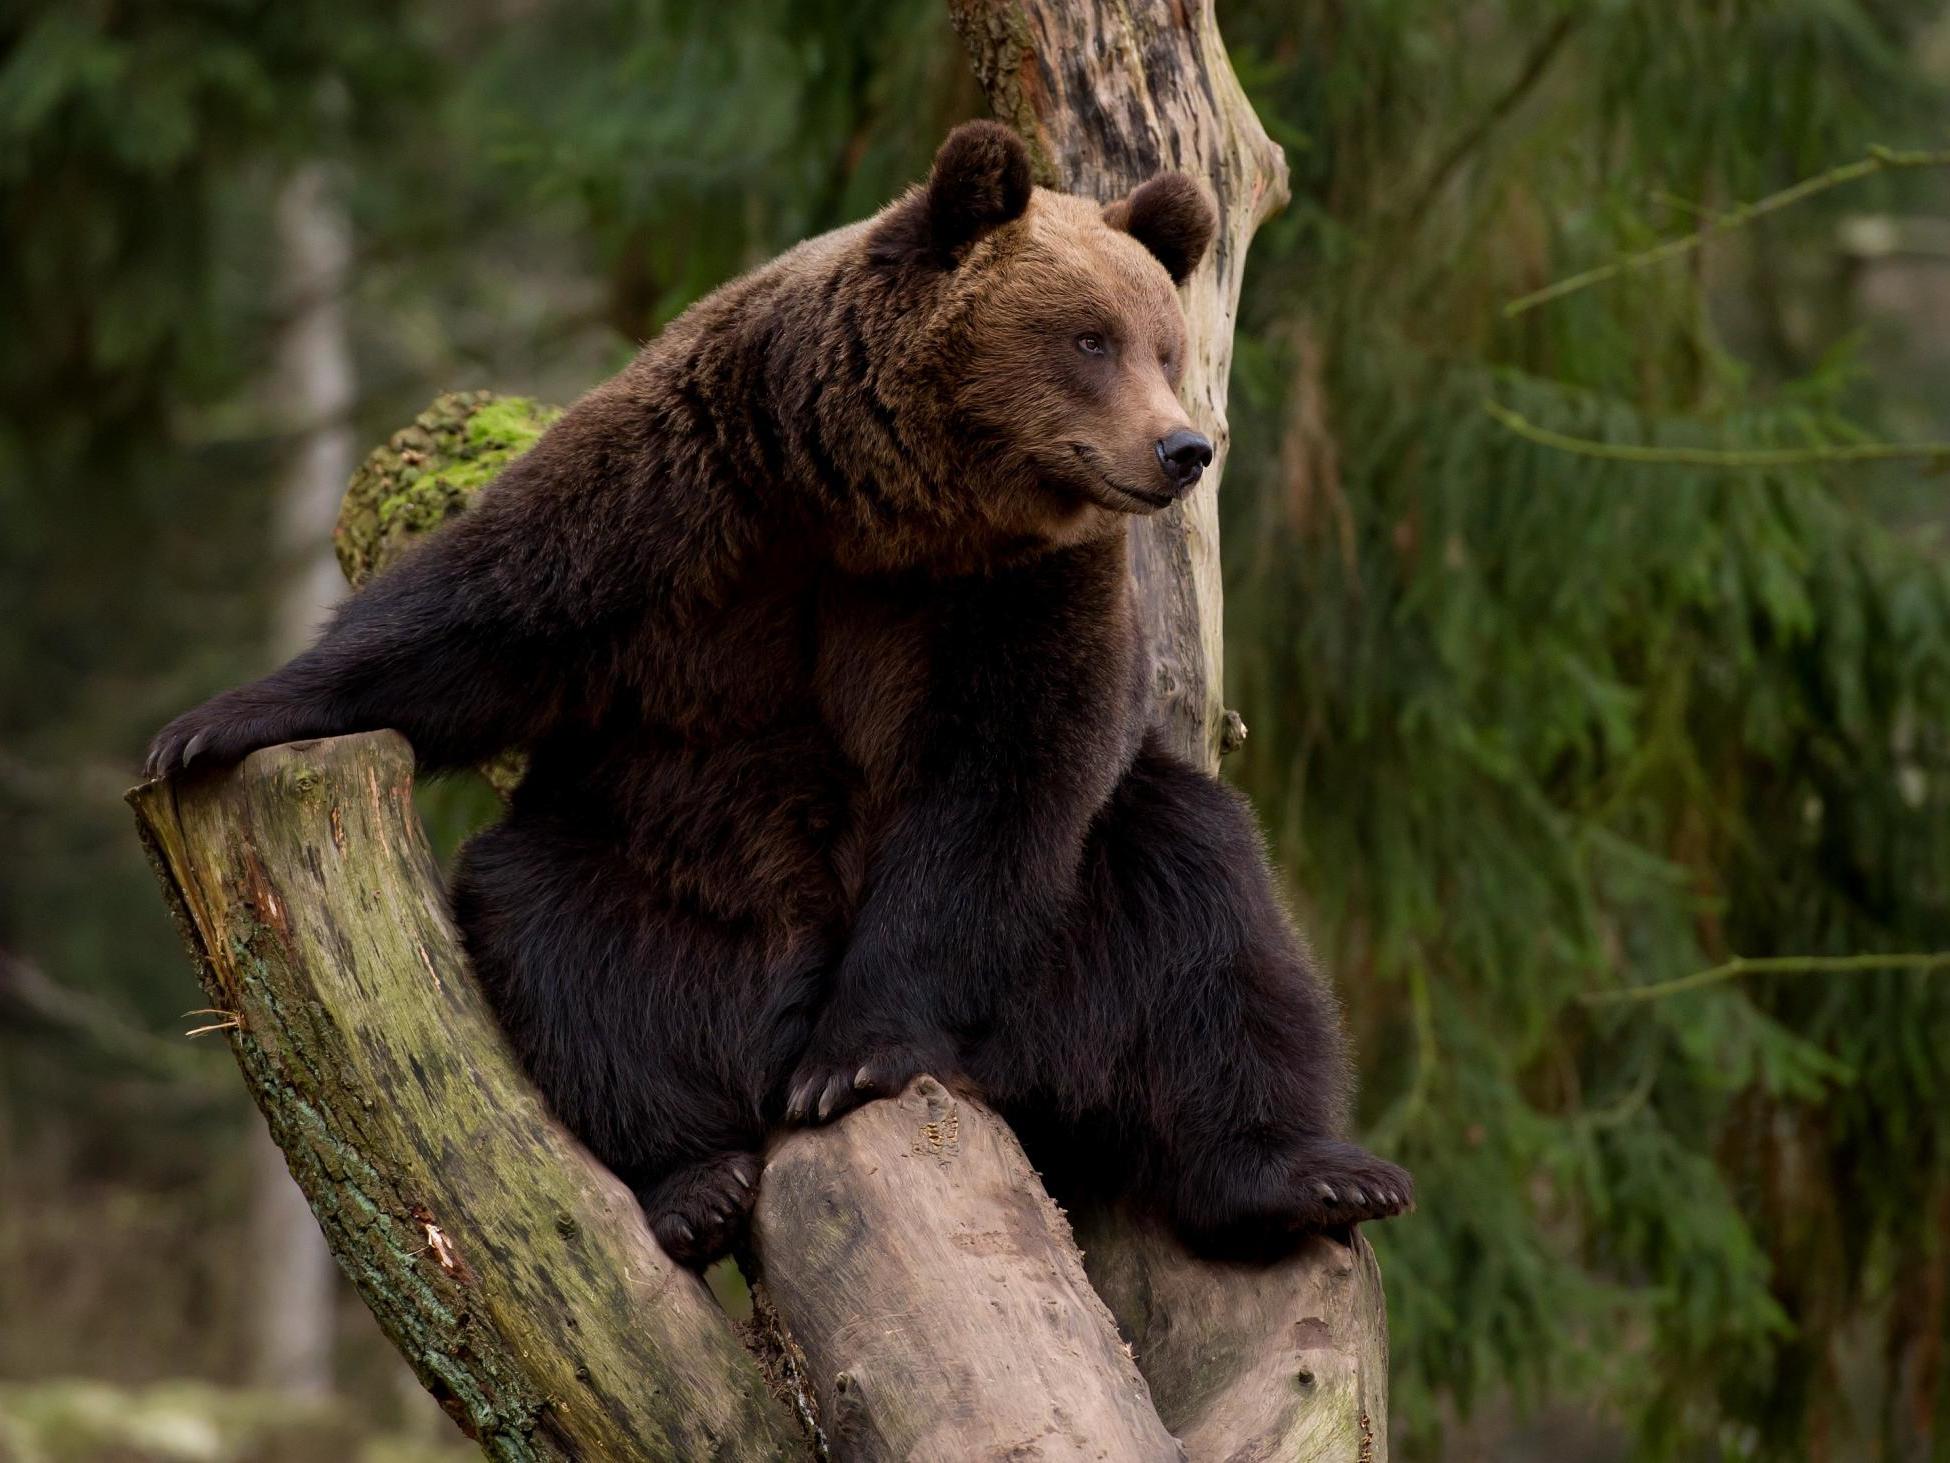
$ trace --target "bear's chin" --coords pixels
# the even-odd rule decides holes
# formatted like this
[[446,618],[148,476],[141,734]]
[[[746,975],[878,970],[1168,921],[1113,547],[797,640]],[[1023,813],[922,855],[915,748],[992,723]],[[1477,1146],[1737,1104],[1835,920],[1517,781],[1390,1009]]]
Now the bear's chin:
[[1104,470],[1100,457],[1082,443],[1071,443],[1071,461],[1065,465],[1061,481],[1076,495],[1114,513],[1132,516],[1150,516],[1170,506],[1177,499],[1169,493],[1134,489],[1123,485]]
[[1144,494],[1106,482],[1105,487],[1092,495],[1093,500],[1106,509],[1130,516],[1151,516],[1172,505],[1177,499],[1165,494]]

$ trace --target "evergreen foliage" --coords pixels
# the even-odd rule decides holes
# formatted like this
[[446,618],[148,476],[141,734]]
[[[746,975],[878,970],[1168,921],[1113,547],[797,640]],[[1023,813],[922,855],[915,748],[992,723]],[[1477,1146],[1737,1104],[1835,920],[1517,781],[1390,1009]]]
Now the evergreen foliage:
[[[1733,472],[1596,460],[1525,441],[1483,413],[1486,397],[1555,432],[1602,441],[1753,449],[1854,442],[1886,433],[1847,358],[1740,360],[1714,312],[1767,311],[1750,236],[1732,236],[1697,267],[1638,271],[1506,320],[1506,301],[1700,223],[1676,198],[1710,213],[1888,143],[1925,142],[1914,15],[1869,4],[1566,6],[1512,3],[1454,13],[1413,6],[1311,6],[1297,35],[1268,11],[1228,21],[1235,47],[1255,37],[1250,86],[1296,163],[1296,208],[1257,249],[1249,281],[1255,350],[1245,363],[1227,508],[1229,685],[1254,732],[1236,771],[1264,809],[1360,1032],[1368,1137],[1418,1172],[1421,1215],[1375,1234],[1391,1290],[1398,1418],[1417,1436],[1437,1432],[1440,1397],[1584,1398],[1637,1424],[1646,1456],[1802,1457],[1818,1437],[1839,1457],[1912,1456],[1918,1420],[1943,1407],[1942,1378],[1918,1367],[1944,1334],[1943,1302],[1914,1303],[1946,1264],[1950,1154],[1938,1129],[1950,1097],[1950,972],[1762,973],[1648,1001],[1589,1004],[1586,995],[1685,975],[1728,959],[1950,948],[1950,584],[1939,538],[1891,533],[1873,508],[1905,469],[1806,466]],[[1874,194],[1814,201],[1775,222],[1766,250],[1820,258],[1840,207],[1873,205]]]

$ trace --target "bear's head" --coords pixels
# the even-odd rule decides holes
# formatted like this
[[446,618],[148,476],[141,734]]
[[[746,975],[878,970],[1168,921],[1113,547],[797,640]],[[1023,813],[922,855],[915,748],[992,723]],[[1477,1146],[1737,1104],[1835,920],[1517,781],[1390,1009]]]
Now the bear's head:
[[1184,173],[1163,173],[1110,205],[1032,186],[1029,154],[1016,134],[991,121],[957,127],[937,154],[929,182],[880,215],[866,241],[875,265],[897,273],[920,308],[904,361],[932,378],[962,483],[979,480],[989,520],[1000,527],[1155,513],[1190,490],[1212,458],[1212,444],[1194,428],[1176,394],[1187,356],[1186,326],[1177,291],[1205,253],[1215,228],[1215,212],[1203,186]]

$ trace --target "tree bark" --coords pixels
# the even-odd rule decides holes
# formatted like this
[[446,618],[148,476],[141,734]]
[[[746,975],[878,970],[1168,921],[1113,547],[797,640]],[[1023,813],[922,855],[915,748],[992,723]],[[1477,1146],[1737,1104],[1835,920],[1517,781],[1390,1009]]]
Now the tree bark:
[[1209,183],[1220,219],[1213,244],[1182,292],[1189,329],[1189,351],[1181,395],[1193,420],[1213,441],[1216,455],[1197,488],[1177,505],[1132,524],[1133,561],[1150,636],[1161,719],[1178,750],[1196,765],[1213,768],[1233,737],[1221,698],[1223,661],[1217,494],[1229,446],[1227,401],[1234,328],[1247,249],[1261,222],[1289,199],[1286,160],[1262,129],[1229,64],[1209,0],[948,0],[950,15],[997,116],[1018,130],[1030,147],[1041,184],[1110,202],[1165,169],[1181,169]]
[[[1159,717],[1179,752],[1210,771],[1244,739],[1244,724],[1224,707],[1217,495],[1229,445],[1227,388],[1245,256],[1260,223],[1288,200],[1288,168],[1237,83],[1218,32],[1212,0],[948,0],[950,14],[995,113],[1028,141],[1043,184],[1109,201],[1170,167],[1188,171],[1209,183],[1220,215],[1215,243],[1182,291],[1191,339],[1183,398],[1194,421],[1215,443],[1215,461],[1186,501],[1132,526],[1133,567],[1153,653]],[[1278,1458],[1386,1463],[1387,1316],[1379,1273],[1365,1240],[1318,1240],[1272,1269],[1202,1264],[1165,1236],[1117,1211],[1077,1216],[1089,1272],[1134,1346],[1164,1420],[1183,1439],[1192,1459]]]
[[1163,1422],[1180,1438],[1192,1463],[1277,1459],[1305,1463],[1374,1463],[1387,1458],[1388,1343],[1380,1274],[1367,1241],[1315,1235],[1294,1255],[1272,1267],[1195,1260],[1166,1231],[1119,1211],[1093,1211],[1077,1216],[1077,1235],[1092,1283],[1113,1312],[1133,1348]]
[[489,1455],[512,1460],[622,1458],[779,1459],[806,1455],[801,1432],[700,1282],[662,1256],[629,1192],[567,1138],[520,1074],[467,970],[412,801],[413,757],[403,738],[387,733],[265,749],[225,776],[139,787],[130,800],[220,1026],[340,1265],[424,1384]]
[[785,1323],[815,1386],[824,1434],[836,1457],[868,1463],[1008,1458],[1149,1463],[1185,1456],[1152,1405],[1147,1386],[1084,1272],[1067,1223],[1048,1197],[1008,1128],[981,1106],[922,1076],[901,1097],[859,1108],[834,1129],[791,1133],[769,1155],[753,1227],[766,1298]]

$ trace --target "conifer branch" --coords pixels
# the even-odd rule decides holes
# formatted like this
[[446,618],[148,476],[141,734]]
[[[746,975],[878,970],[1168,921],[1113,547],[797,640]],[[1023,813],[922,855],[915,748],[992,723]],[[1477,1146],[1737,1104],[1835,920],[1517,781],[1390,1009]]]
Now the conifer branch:
[[1508,407],[1486,397],[1482,404],[1486,413],[1513,434],[1539,445],[1597,459],[1640,464],[1680,465],[1724,469],[1764,469],[1822,464],[1853,463],[1920,459],[1936,464],[1950,463],[1950,442],[1818,444],[1794,448],[1724,449],[1612,443],[1564,434],[1539,426]]
[[1950,166],[1950,150],[1902,151],[1875,145],[1864,158],[1835,167],[1754,202],[1737,206],[1694,232],[1569,277],[1507,303],[1502,313],[1510,319],[1538,306],[1630,272],[1681,257],[1699,249],[1708,240],[1830,189],[1887,171]]
[[1904,970],[1931,972],[1950,967],[1950,951],[1828,956],[1735,957],[1721,964],[1674,979],[1643,986],[1583,993],[1580,999],[1587,1006],[1653,1000],[1722,983],[1752,974],[1817,974]]
[[1522,61],[1513,79],[1467,130],[1452,143],[1426,177],[1409,195],[1411,200],[1403,212],[1412,219],[1422,214],[1464,161],[1484,142],[1536,87],[1583,16],[1567,11],[1544,33]]

